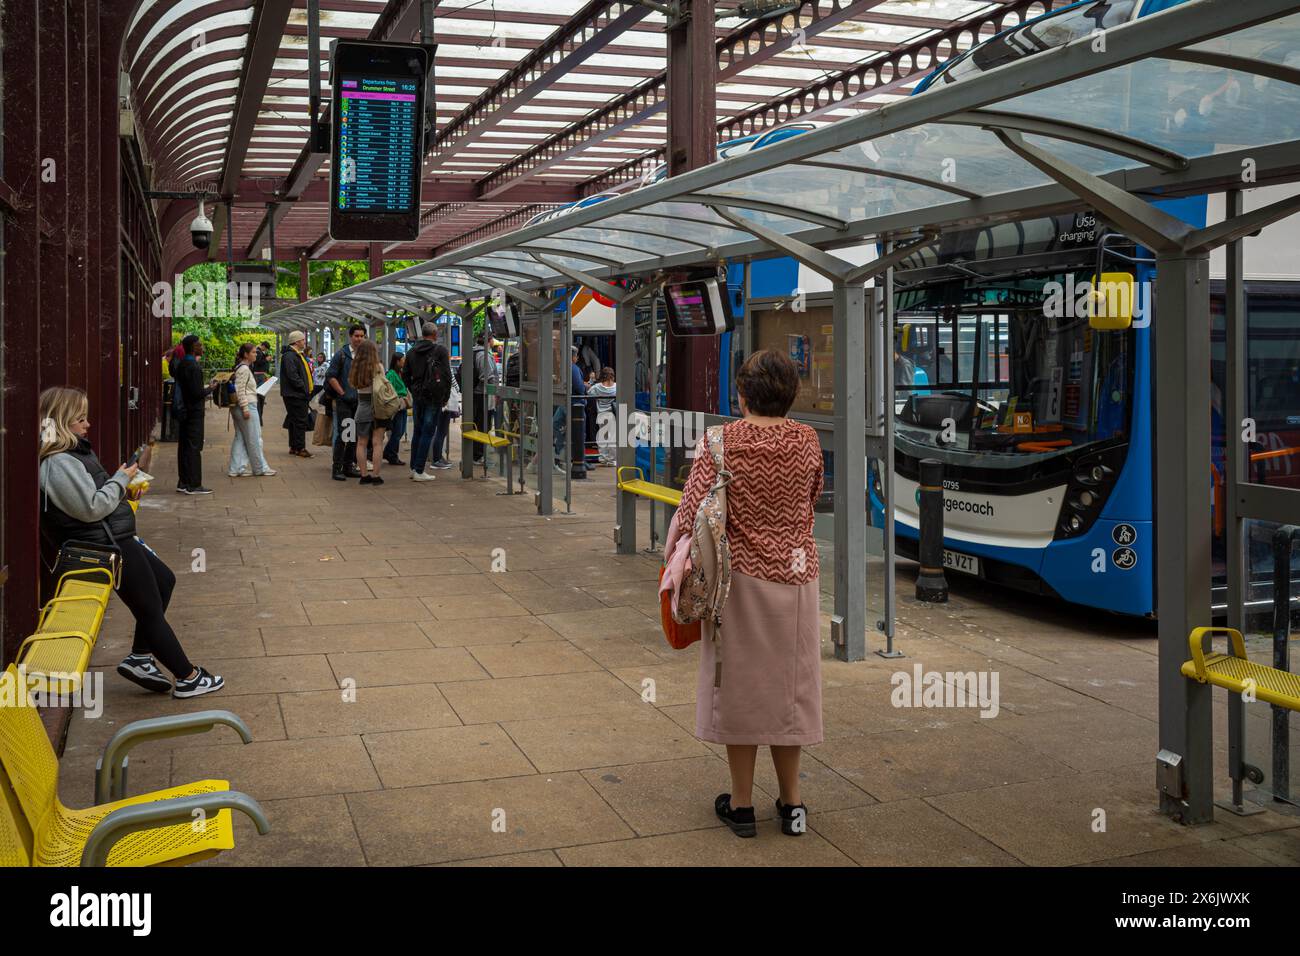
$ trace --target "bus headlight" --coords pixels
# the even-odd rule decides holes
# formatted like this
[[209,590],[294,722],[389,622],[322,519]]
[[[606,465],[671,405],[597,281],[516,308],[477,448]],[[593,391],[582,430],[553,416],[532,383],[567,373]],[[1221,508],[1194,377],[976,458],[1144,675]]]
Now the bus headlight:
[[1100,515],[1124,458],[1128,446],[1118,446],[1099,453],[1095,453],[1075,462],[1062,505],[1055,537],[1059,539],[1076,537],[1087,532]]

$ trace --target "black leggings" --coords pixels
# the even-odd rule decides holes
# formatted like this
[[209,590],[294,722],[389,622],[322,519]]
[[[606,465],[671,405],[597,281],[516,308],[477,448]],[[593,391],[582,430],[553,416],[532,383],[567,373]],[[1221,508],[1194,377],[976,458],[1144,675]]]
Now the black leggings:
[[175,574],[160,559],[135,536],[116,541],[122,552],[123,564],[118,596],[132,613],[136,621],[132,652],[136,654],[151,654],[179,679],[189,677],[193,669],[165,615],[176,581]]

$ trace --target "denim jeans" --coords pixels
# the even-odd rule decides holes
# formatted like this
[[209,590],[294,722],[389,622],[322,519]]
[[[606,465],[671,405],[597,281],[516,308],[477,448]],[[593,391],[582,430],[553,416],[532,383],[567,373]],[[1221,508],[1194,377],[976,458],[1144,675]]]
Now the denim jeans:
[[247,410],[250,416],[246,421],[243,415],[243,411],[237,406],[230,408],[235,432],[232,441],[227,474],[236,474],[248,467],[256,475],[269,470],[263,452],[260,417],[256,408],[251,406]]
[[405,407],[393,416],[391,429],[382,455],[387,459],[397,459],[400,448],[400,442],[406,431],[407,411]]
[[431,404],[414,399],[412,411],[412,434],[410,466],[412,471],[419,473],[424,471],[436,433],[436,422],[440,412]]
[[446,460],[446,447],[449,435],[451,418],[450,413],[444,409],[437,412],[435,416],[433,436],[431,447],[431,456],[434,461]]

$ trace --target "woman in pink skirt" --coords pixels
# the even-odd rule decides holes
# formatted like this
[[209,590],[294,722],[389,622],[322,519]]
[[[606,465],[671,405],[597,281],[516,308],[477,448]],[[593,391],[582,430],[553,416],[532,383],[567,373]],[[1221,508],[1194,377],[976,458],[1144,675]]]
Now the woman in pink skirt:
[[[733,476],[727,487],[727,530],[731,559],[731,583],[719,637],[721,655],[716,655],[710,625],[705,624],[698,678],[696,733],[701,739],[726,745],[733,789],[716,797],[715,812],[740,837],[756,836],[752,791],[758,745],[769,745],[780,789],[776,805],[784,834],[801,835],[806,829],[806,809],[801,801],[799,777],[801,747],[822,742],[819,615],[818,554],[813,535],[814,508],[823,487],[823,461],[816,430],[785,417],[800,387],[795,365],[779,351],[765,350],[752,354],[736,375],[743,419],[723,429],[723,465]],[[715,481],[716,471],[705,440],[701,440],[681,501],[683,520],[693,521],[701,500]]]

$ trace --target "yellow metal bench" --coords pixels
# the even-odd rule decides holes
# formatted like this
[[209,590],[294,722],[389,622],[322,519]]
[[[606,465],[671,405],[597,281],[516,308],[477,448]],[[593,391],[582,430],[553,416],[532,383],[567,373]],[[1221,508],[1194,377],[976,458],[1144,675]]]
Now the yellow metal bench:
[[[1291,710],[1300,710],[1300,675],[1250,661],[1246,656],[1243,634],[1235,629],[1223,627],[1200,627],[1193,630],[1188,638],[1192,658],[1182,665],[1181,670],[1185,677],[1227,689],[1235,693],[1252,695],[1255,699]],[[1229,639],[1229,653],[1205,653],[1204,638],[1216,633],[1226,634]]]
[[[496,429],[487,432],[474,428],[462,430],[462,438],[500,451],[512,447],[511,439]],[[513,451],[505,456],[507,491],[497,493],[509,495],[513,493]],[[484,479],[488,476],[487,456],[485,452],[482,459]]]
[[[234,846],[231,810],[239,810],[252,818],[260,834],[270,830],[261,807],[248,795],[230,791],[227,780],[206,780],[132,797],[118,791],[114,800],[80,810],[65,807],[57,797],[59,764],[30,693],[13,664],[0,677],[0,866],[124,866],[179,865],[206,859]],[[140,722],[123,728],[113,739],[120,752],[130,745],[121,739],[134,735],[141,739],[201,731],[219,723],[238,725],[246,742],[251,738],[234,715],[212,712]],[[150,725],[136,733],[137,725]],[[117,779],[124,785],[124,772]]]
[[51,693],[69,693],[78,686],[90,660],[114,584],[111,573],[102,567],[66,572],[58,581],[55,596],[43,608],[36,631],[21,644],[16,659],[29,678],[38,682],[40,690]]
[[475,429],[462,431],[462,438],[494,448],[501,448],[509,446],[511,442],[509,438],[499,433],[494,428],[490,433]]
[[[645,479],[643,470],[637,466],[622,466],[617,469],[617,486],[618,490],[676,507],[680,506],[682,491],[666,486],[651,482]],[[636,478],[624,478],[624,472],[636,473]]]

